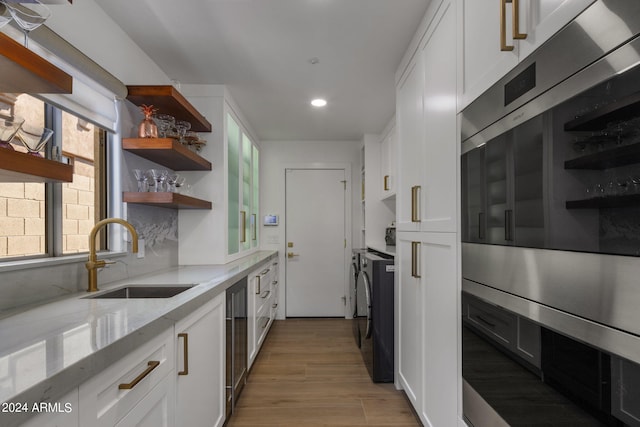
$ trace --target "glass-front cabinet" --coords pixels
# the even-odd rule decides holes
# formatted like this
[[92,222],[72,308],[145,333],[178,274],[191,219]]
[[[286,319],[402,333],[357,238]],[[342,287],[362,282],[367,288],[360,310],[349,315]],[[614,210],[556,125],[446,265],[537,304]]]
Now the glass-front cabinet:
[[258,223],[257,219],[259,207],[259,149],[246,134],[236,120],[231,114],[227,114],[227,138],[228,226],[228,234],[227,251],[228,255],[234,255],[258,247]]

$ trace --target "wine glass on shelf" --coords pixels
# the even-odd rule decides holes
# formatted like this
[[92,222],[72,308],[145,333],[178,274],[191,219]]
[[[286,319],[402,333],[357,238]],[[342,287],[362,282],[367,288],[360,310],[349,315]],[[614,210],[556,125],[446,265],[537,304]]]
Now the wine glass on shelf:
[[168,171],[163,169],[151,169],[147,171],[148,177],[154,182],[153,186],[154,188],[154,192],[164,192],[164,183],[168,174]]
[[6,5],[4,1],[0,1],[0,27],[2,27],[11,21],[12,17],[9,11],[9,9]]
[[24,34],[24,43],[25,47],[28,47],[28,33],[39,27],[51,16],[51,12],[49,8],[38,0],[30,0],[26,3],[12,3],[5,1],[3,3],[8,9],[15,22],[20,26]]
[[182,189],[181,191],[182,187],[186,184],[186,178],[183,176],[178,176],[174,185],[175,185],[176,191],[177,193],[181,193]]
[[30,154],[39,157],[43,156],[38,152],[40,152],[53,135],[53,130],[41,126],[37,126],[26,124],[25,124],[17,131],[17,136]]
[[11,115],[0,114],[0,147],[9,149],[14,150],[13,146],[10,143],[13,138],[24,123],[24,119],[20,117]]
[[177,189],[176,186],[177,181],[179,177],[180,176],[176,173],[169,173],[166,179],[167,185],[167,191],[170,192],[175,193]]
[[148,179],[146,174],[144,170],[138,169],[133,169],[134,177],[136,178],[137,182],[137,191],[140,192],[144,192],[148,191]]
[[181,120],[175,122],[175,126],[178,134],[179,140],[180,143],[185,144],[186,142],[185,138],[186,134],[186,133],[191,127],[191,123]]

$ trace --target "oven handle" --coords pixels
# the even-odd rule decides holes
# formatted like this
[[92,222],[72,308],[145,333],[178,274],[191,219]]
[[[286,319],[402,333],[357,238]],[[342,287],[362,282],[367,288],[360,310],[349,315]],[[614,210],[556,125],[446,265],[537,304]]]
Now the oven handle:
[[513,209],[509,209],[504,212],[505,216],[504,223],[505,241],[513,241],[513,231],[512,233],[513,225]]

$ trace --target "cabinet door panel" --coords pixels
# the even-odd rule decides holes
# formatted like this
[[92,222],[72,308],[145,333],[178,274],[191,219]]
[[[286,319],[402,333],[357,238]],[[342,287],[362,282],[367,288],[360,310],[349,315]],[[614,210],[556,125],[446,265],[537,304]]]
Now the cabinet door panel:
[[117,427],[169,427],[175,425],[195,425],[193,424],[183,424],[178,420],[174,420],[174,408],[175,388],[169,374],[164,379],[147,394],[132,410],[115,425]]
[[176,356],[176,370],[183,373],[188,365],[188,373],[181,375],[177,374],[176,425],[203,426],[219,426],[224,422],[225,350],[225,294],[223,293],[193,314],[176,325],[176,334],[184,334],[188,335],[177,335]]
[[458,285],[457,262],[458,243],[456,233],[425,233],[421,243],[421,273],[424,291],[423,307],[424,315],[424,361],[423,359],[424,375],[423,416],[433,426],[447,426],[456,425],[458,390],[458,363],[459,305],[460,290]]
[[228,254],[234,254],[239,252],[240,248],[240,235],[241,231],[240,216],[240,168],[240,157],[241,143],[240,128],[231,115],[227,115],[227,152],[228,206]]
[[420,194],[420,206],[421,231],[442,231],[455,232],[457,225],[457,203],[458,173],[456,107],[456,75],[450,71],[456,68],[455,47],[456,34],[454,8],[449,2],[443,2],[442,14],[436,17],[437,24],[422,52],[424,79],[424,118],[425,154],[420,168],[424,174],[423,182]]
[[421,185],[423,180],[424,142],[424,111],[423,102],[424,80],[423,65],[422,61],[416,61],[404,81],[400,85],[397,92],[397,122],[399,163],[403,166],[398,172],[398,184],[396,188],[397,200],[397,230],[415,231],[419,229],[419,222],[412,222],[412,187]]
[[[499,0],[486,1],[472,0],[460,0],[459,28],[462,33],[461,46],[462,63],[461,72],[460,103],[457,109],[461,110],[503,76],[518,63],[518,47],[516,43],[513,51],[500,51],[500,10],[501,4]],[[510,25],[511,19],[506,19],[507,25],[507,42],[513,44]],[[511,12],[511,5],[507,5],[507,17]]]
[[423,351],[424,338],[423,329],[423,315],[424,311],[422,305],[424,294],[424,288],[421,279],[411,276],[416,266],[411,264],[418,261],[413,251],[420,249],[415,242],[420,242],[420,233],[412,233],[398,232],[396,244],[397,256],[399,280],[398,297],[398,326],[399,336],[398,340],[399,350],[398,370],[400,383],[417,412],[421,412],[422,405]]

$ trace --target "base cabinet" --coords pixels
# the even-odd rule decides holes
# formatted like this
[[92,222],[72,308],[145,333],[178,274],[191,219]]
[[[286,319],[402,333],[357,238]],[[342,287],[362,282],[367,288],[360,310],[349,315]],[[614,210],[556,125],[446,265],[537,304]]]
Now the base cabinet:
[[424,425],[434,427],[457,425],[459,365],[458,346],[459,314],[458,301],[459,292],[457,267],[458,239],[456,233],[444,233],[400,232],[396,244],[399,273],[398,303],[399,307],[398,336],[399,353],[398,374],[400,384],[406,393]]
[[224,395],[225,373],[225,294],[223,293],[187,317],[176,323],[175,329],[176,339],[176,410],[175,425],[202,427],[222,426],[225,420],[225,399]]
[[250,368],[258,354],[274,319],[277,311],[278,281],[278,261],[270,261],[263,264],[251,273],[248,281],[248,367]]
[[[79,425],[97,427],[145,425],[164,426],[172,425],[174,419],[175,403],[174,356],[173,328],[170,328],[102,372],[79,386]],[[150,424],[139,424],[148,419],[158,423]]]

